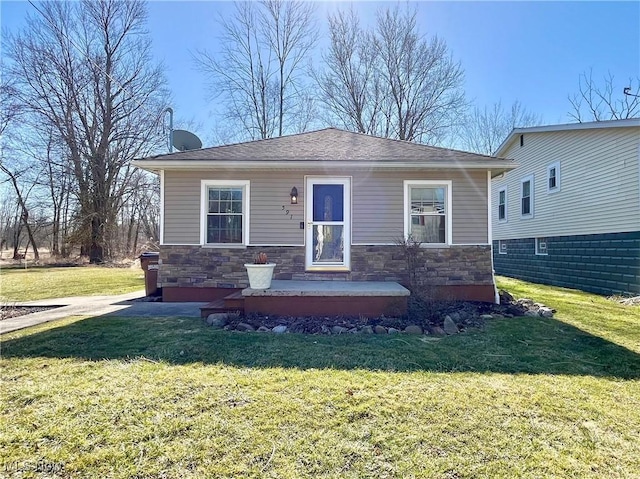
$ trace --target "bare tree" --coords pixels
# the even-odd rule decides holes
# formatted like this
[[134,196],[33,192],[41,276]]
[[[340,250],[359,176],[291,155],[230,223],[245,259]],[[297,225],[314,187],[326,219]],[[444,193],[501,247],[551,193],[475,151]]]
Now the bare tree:
[[568,117],[577,122],[616,120],[640,117],[640,97],[636,95],[625,95],[623,91],[625,87],[630,87],[634,91],[640,91],[640,77],[630,78],[626,84],[615,82],[614,76],[610,73],[602,79],[602,83],[598,84],[593,78],[593,71],[590,70],[579,75],[579,92],[568,97],[571,107]]
[[540,116],[526,110],[519,101],[515,101],[509,109],[505,109],[501,102],[494,103],[491,108],[482,108],[474,107],[472,111],[466,118],[464,124],[460,129],[459,137],[459,143],[462,149],[486,155],[494,154],[499,146],[514,128],[535,126],[541,124],[543,120]]
[[339,13],[329,18],[331,45],[323,57],[325,65],[324,71],[316,76],[321,94],[321,100],[337,122],[352,130],[411,141],[436,143],[451,131],[466,106],[462,87],[464,76],[460,63],[454,61],[444,41],[436,37],[428,40],[421,35],[417,25],[416,10],[395,8],[378,10],[376,28],[366,31],[361,29],[355,13]]
[[376,36],[376,45],[381,53],[383,79],[389,90],[392,106],[392,127],[397,138],[404,140],[433,143],[441,139],[458,120],[459,115],[466,106],[462,86],[464,76],[460,63],[454,61],[444,41],[434,36],[429,42],[419,34],[416,21],[416,10],[406,10],[403,14],[397,6],[378,13]]
[[[28,238],[28,246],[29,244],[33,247],[35,261],[39,259],[39,254],[32,226],[30,222],[30,216],[29,209],[27,206],[27,202],[29,194],[32,190],[33,184],[25,192],[19,183],[19,175],[16,174],[11,170],[3,165],[5,164],[0,164],[0,172],[6,175],[14,191],[19,210],[20,221],[26,230]],[[17,244],[13,247],[16,248]]]
[[39,260],[39,254],[32,226],[29,222],[30,213],[27,201],[34,185],[27,186],[25,192],[25,186],[21,180],[23,176],[30,171],[30,167],[14,159],[9,160],[7,157],[10,150],[11,128],[20,117],[25,113],[17,98],[15,85],[10,76],[3,75],[0,81],[0,110],[2,111],[0,119],[0,179],[5,178],[3,182],[9,183],[14,194],[17,207],[13,226],[14,259],[17,258],[22,226],[27,230],[28,244],[32,244],[35,259]]
[[238,123],[250,138],[267,138],[290,131],[294,126],[296,114],[308,108],[303,95],[302,74],[305,60],[316,43],[318,36],[314,17],[315,7],[311,2],[275,0],[266,0],[259,3],[237,2],[234,15],[229,19],[220,17],[219,22],[222,29],[219,52],[204,50],[198,51],[195,56],[196,65],[210,78],[214,98],[224,98],[227,118]]
[[386,94],[381,84],[381,76],[377,70],[376,62],[379,58],[379,53],[376,47],[374,34],[365,31],[360,27],[359,18],[351,8],[348,12],[340,11],[328,17],[330,38],[329,50],[322,55],[325,67],[323,71],[314,73],[314,77],[319,89],[319,100],[329,112],[329,123],[336,121],[341,126],[349,130],[381,136],[389,136],[389,118]]
[[146,16],[145,6],[142,2],[113,0],[85,1],[79,3],[45,2],[37,4],[38,15],[29,18],[25,30],[9,39],[9,56],[12,61],[10,70],[18,97],[29,113],[34,128],[53,129],[65,146],[69,168],[72,172],[78,204],[79,229],[74,233],[92,262],[101,262],[108,254],[109,228],[114,227],[124,190],[130,187],[133,169],[129,160],[150,153],[161,141],[156,126],[165,100],[164,79],[161,67],[151,60],[150,40],[143,29]]

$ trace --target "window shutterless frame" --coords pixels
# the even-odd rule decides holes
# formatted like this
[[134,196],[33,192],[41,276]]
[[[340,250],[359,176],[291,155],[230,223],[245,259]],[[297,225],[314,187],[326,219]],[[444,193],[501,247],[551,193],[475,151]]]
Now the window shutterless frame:
[[498,222],[508,222],[507,203],[507,187],[503,187],[498,190]]
[[[200,242],[202,246],[221,247],[242,247],[249,244],[250,192],[250,180],[201,180],[201,208],[200,231]],[[209,229],[225,230],[224,234],[229,235],[234,239],[239,237],[238,241],[214,242],[209,242],[208,233]],[[230,220],[233,224],[233,233],[220,226],[210,225],[210,218],[219,217],[221,221]],[[225,192],[225,199],[217,199],[217,205],[222,205],[223,211],[216,207],[216,198],[210,199],[210,189],[214,192]],[[216,236],[220,238],[224,235],[220,233]],[[230,194],[228,199],[226,195],[228,191]],[[241,199],[237,198],[240,191]]]
[[533,175],[530,175],[521,179],[520,188],[520,214],[521,218],[534,218],[534,179]]
[[560,162],[555,162],[547,166],[547,193],[554,193],[560,191],[561,179],[561,173]]
[[[445,233],[444,234],[444,242],[424,242],[423,244],[429,246],[444,246],[452,244],[452,180],[404,180],[404,238],[410,238],[412,229],[412,221],[423,216],[431,216],[426,213],[416,212],[412,211],[412,193],[412,188],[421,189],[444,189],[443,198],[434,197],[434,210],[436,207],[435,203],[443,202],[444,210],[442,213],[434,211],[433,215],[444,216]],[[420,238],[413,238],[418,240]]]

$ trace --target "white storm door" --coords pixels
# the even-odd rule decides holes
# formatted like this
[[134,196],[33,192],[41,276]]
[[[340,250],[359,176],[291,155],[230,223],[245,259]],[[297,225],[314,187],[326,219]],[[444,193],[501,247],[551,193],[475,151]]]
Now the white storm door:
[[306,228],[305,236],[306,252],[306,269],[320,271],[348,271],[350,267],[351,221],[351,179],[347,177],[336,178],[328,177],[307,177],[305,191],[305,206]]

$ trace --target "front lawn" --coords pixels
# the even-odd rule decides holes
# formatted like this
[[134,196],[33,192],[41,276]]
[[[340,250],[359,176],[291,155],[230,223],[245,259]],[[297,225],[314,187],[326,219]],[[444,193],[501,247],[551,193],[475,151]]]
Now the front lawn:
[[404,336],[306,336],[216,331],[202,325],[200,320],[180,318],[74,318],[2,336],[3,401],[0,428],[0,450],[7,477],[43,477],[31,472],[37,464],[48,465],[61,477],[106,478],[295,477],[358,478],[435,477],[440,478],[513,477],[637,477],[640,463],[640,349],[636,331],[640,325],[640,308],[619,305],[594,296],[501,278],[519,296],[530,296],[558,309],[557,319],[523,318],[490,321],[484,330],[443,338]]
[[62,297],[96,295],[113,295],[122,294],[144,289],[144,272],[138,268],[118,268],[99,266],[80,266],[76,267],[35,267],[27,269],[7,268],[0,269],[0,302],[18,301],[22,302],[42,299]]

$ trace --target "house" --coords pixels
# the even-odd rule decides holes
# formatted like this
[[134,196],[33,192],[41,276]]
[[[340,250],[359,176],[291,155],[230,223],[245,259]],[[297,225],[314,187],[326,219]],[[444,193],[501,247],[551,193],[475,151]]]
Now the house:
[[601,294],[624,293],[640,294],[640,119],[621,120],[545,126],[514,129],[498,149],[497,155],[515,159],[519,166],[516,170],[494,178],[492,190],[492,212],[495,272],[499,274],[536,282],[580,289]]
[[421,242],[415,270],[416,284],[440,298],[494,301],[495,291],[492,270],[490,206],[491,177],[513,169],[513,161],[328,128],[300,134],[156,156],[134,161],[136,166],[159,174],[161,186],[161,217],[159,281],[165,301],[214,300],[249,286],[245,267],[257,252],[265,252],[276,265],[274,280],[320,280],[398,282],[407,285],[411,279],[406,257],[397,240],[410,235]]

